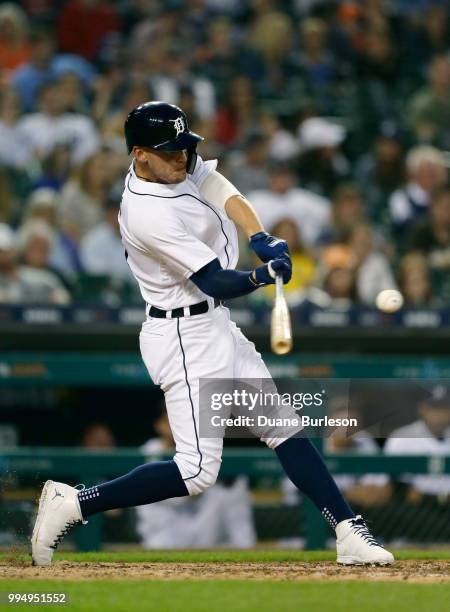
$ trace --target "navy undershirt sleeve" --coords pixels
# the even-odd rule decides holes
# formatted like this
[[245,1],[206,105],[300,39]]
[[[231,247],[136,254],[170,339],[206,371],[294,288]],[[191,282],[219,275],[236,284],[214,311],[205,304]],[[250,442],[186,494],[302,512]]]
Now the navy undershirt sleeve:
[[225,300],[242,296],[250,293],[258,288],[250,278],[251,271],[242,271],[231,269],[223,269],[217,257],[191,276],[190,279],[198,288],[206,294],[214,298]]

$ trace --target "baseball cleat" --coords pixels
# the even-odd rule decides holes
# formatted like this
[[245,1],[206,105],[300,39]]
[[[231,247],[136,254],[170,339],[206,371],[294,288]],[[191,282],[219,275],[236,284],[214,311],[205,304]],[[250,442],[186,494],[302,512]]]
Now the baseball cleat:
[[344,565],[389,565],[394,562],[394,558],[392,554],[381,546],[372,535],[362,517],[359,515],[354,518],[342,521],[336,526],[336,531],[337,563]]
[[75,524],[87,523],[82,516],[77,495],[80,490],[76,488],[63,483],[47,480],[42,490],[37,516],[31,539],[33,565],[46,566],[51,564],[53,554],[59,543]]

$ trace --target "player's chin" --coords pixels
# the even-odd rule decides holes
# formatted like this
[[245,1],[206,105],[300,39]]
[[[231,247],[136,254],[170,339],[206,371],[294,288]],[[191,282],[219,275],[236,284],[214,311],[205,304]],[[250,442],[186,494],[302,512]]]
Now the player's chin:
[[183,169],[176,171],[172,174],[171,181],[173,183],[178,183],[182,182],[186,179],[187,173],[186,168],[183,168]]

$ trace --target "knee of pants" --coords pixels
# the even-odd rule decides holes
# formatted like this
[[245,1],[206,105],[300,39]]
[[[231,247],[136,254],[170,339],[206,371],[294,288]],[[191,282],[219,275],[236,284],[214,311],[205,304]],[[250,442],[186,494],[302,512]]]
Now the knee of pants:
[[221,462],[221,456],[202,456],[201,461],[198,461],[198,456],[196,462],[191,461],[187,458],[177,453],[174,458],[180,470],[183,479],[190,495],[198,495],[215,484],[219,473]]
[[274,450],[289,438],[261,438],[261,441],[265,443],[270,449]]

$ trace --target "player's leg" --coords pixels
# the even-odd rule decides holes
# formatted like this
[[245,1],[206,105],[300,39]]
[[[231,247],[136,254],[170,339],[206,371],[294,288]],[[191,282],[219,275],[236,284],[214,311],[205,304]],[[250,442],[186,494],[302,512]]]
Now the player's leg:
[[138,467],[127,474],[111,481],[91,488],[78,494],[83,518],[110,509],[136,506],[174,497],[197,494],[214,484],[217,477],[223,444],[221,439],[199,439],[199,377],[229,376],[229,341],[225,334],[220,334],[220,326],[214,324],[212,316],[199,317],[195,316],[170,320],[151,320],[148,325],[144,324],[140,337],[141,354],[151,377],[163,389],[168,417],[176,448],[174,460],[149,463]]
[[[374,563],[389,564],[394,560],[391,554],[379,545],[369,532],[362,518],[356,516],[341,493],[320,454],[307,437],[292,437],[285,439],[275,437],[262,439],[266,444],[275,451],[286,474],[299,490],[310,498],[325,518],[336,531],[337,541],[338,562],[347,564],[360,563]],[[244,379],[270,379],[271,375],[255,347],[231,321],[230,328],[237,345],[234,377]]]
[[[279,438],[268,438],[263,440],[270,448],[274,449],[286,474],[302,493],[310,497],[326,519],[335,527],[338,522],[356,517],[343,497],[328,470],[322,458],[308,438],[291,438],[286,440]],[[237,355],[235,363],[235,377],[239,379],[271,379],[271,375],[261,356],[256,350],[254,344],[247,339],[237,327],[231,324],[237,345]]]
[[175,460],[147,463],[120,477],[82,491],[63,483],[47,482],[42,491],[38,513],[32,537],[33,562],[40,565],[50,565],[53,552],[59,542],[74,525],[85,521],[88,516],[111,509],[147,504],[173,497],[198,494],[213,484],[216,480],[220,465],[223,441],[217,438],[200,440],[198,433],[198,398],[200,377],[231,377],[232,373],[229,366],[231,341],[225,325],[219,326],[213,315],[170,320],[152,320],[145,324],[141,333],[141,352],[151,377],[164,390],[168,415],[176,445]]

